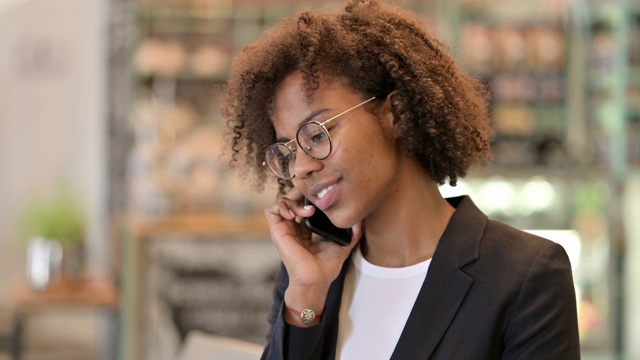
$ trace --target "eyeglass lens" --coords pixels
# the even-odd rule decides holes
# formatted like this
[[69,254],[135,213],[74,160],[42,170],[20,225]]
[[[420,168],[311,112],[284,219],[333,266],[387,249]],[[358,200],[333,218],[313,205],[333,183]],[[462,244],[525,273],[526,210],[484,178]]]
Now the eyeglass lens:
[[[325,130],[323,126],[316,122],[310,122],[305,124],[298,130],[297,137],[298,142],[307,155],[319,160],[325,159],[331,153],[331,142],[328,134]],[[289,179],[293,177],[293,166],[295,162],[295,155],[292,149],[286,145],[281,143],[270,145],[266,152],[266,163],[273,172],[278,176],[284,179]]]
[[266,165],[279,177],[285,179],[289,179],[293,177],[291,172],[295,157],[295,155],[291,148],[281,143],[276,143],[269,147],[266,152]]
[[321,160],[329,156],[331,149],[331,144],[329,135],[323,126],[316,122],[310,122],[305,124],[298,130],[297,137],[298,143],[307,154],[313,158]]

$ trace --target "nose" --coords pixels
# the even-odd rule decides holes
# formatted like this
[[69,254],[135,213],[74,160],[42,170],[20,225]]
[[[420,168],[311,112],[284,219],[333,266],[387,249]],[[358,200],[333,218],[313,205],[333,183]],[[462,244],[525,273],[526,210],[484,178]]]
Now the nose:
[[293,172],[295,178],[304,179],[308,177],[312,172],[318,171],[322,169],[324,165],[322,160],[318,160],[312,157],[305,152],[300,148],[296,155],[296,159],[294,163]]

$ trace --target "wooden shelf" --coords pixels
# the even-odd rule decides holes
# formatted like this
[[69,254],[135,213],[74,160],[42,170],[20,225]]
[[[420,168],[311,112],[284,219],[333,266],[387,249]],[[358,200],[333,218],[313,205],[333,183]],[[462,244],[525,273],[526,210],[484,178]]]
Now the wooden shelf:
[[196,213],[192,214],[186,214],[157,218],[152,218],[141,216],[133,216],[131,223],[135,238],[143,240],[154,236],[158,236],[176,234],[182,234],[190,236],[226,237],[243,238],[259,236],[268,236],[269,232],[268,226],[265,218],[263,214],[259,214],[244,216],[233,215],[222,213]]
[[48,287],[42,290],[37,290],[29,285],[25,278],[15,283],[12,293],[13,306],[20,312],[47,309],[55,307],[68,307],[72,308],[83,307],[94,307],[112,309],[118,308],[118,292],[114,283],[105,279],[95,278],[69,279],[59,278],[51,282]]

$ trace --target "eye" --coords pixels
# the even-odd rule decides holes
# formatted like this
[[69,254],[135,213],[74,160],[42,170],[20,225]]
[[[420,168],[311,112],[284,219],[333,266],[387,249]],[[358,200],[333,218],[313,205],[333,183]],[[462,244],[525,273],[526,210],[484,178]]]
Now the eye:
[[326,142],[328,138],[327,133],[319,126],[314,126],[312,131],[309,132],[308,136],[312,143],[313,144],[318,144]]

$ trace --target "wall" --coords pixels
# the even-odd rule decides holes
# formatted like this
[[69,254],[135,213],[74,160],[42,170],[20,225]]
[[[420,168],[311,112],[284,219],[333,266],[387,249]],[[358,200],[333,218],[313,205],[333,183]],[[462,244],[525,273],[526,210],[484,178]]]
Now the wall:
[[[104,47],[106,36],[104,29],[105,10],[101,2],[77,0],[43,0],[25,2],[4,10],[0,15],[0,54],[6,55],[0,57],[0,168],[2,173],[0,191],[0,272],[5,275],[18,275],[22,272],[23,248],[16,244],[17,231],[16,226],[17,216],[27,200],[38,194],[46,192],[59,177],[66,177],[75,185],[90,213],[89,243],[90,267],[96,271],[103,271],[107,255],[105,225],[105,142]],[[0,286],[4,287],[11,276],[2,276]],[[0,302],[5,302],[7,292],[0,290]]]
[[105,64],[106,22],[107,14],[105,2],[77,0],[17,1],[0,9],[0,308],[10,306],[10,284],[17,278],[24,275],[25,246],[18,241],[17,220],[24,203],[38,194],[45,194],[58,179],[67,178],[81,196],[89,213],[88,248],[88,265],[91,272],[104,273],[109,263],[109,252],[105,204],[106,168]]

